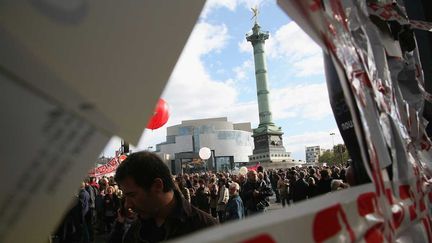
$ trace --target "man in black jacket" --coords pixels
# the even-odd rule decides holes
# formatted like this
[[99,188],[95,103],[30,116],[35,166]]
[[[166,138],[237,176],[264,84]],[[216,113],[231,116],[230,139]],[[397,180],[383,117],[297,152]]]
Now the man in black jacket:
[[304,179],[305,174],[304,173],[303,171],[300,171],[298,175],[297,174],[293,175],[296,177],[296,181],[295,182],[292,186],[291,189],[293,202],[299,202],[299,201],[307,199],[308,189],[308,184]]
[[321,177],[321,178],[317,183],[317,194],[319,195],[331,192],[331,182],[333,178],[332,178],[330,173],[328,169],[324,169],[320,171]]
[[109,242],[126,242],[130,243],[139,242],[157,242],[164,241],[188,234],[203,228],[217,224],[217,221],[210,215],[193,206],[183,198],[176,188],[168,168],[157,155],[149,152],[139,152],[131,154],[118,168],[115,177],[116,182],[119,184],[125,198],[125,208],[131,208],[134,212],[138,214],[138,218],[125,233],[123,229],[124,215],[120,215],[116,223],[114,230],[109,238]]
[[245,201],[245,204],[247,215],[248,216],[261,212],[265,211],[265,208],[269,206],[268,201],[268,197],[272,195],[271,189],[264,180],[258,180],[257,172],[252,170],[247,173],[247,181],[244,185],[242,189],[242,194]]

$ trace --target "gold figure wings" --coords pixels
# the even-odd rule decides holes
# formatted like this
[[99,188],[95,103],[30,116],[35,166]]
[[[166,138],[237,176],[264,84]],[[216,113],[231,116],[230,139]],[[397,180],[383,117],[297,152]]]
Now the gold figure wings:
[[259,14],[259,10],[257,6],[256,6],[252,8],[251,9],[253,13],[253,15],[251,19],[255,19],[255,22],[257,22],[257,19]]

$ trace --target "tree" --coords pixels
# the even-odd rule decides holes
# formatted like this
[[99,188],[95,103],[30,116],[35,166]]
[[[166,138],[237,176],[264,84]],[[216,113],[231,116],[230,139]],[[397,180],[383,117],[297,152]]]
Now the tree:
[[320,163],[325,163],[330,164],[328,163],[333,163],[334,159],[334,155],[332,151],[331,150],[327,150],[325,151],[320,155],[319,160]]
[[349,153],[344,144],[338,144],[333,147],[333,150],[328,150],[324,152],[323,153],[320,157],[319,160],[320,163],[327,163],[328,166],[335,165],[344,165],[345,163],[349,158]]
[[349,158],[348,150],[347,150],[345,145],[343,144],[337,144],[339,145],[335,145],[333,149],[334,156],[334,160],[335,164],[343,165]]

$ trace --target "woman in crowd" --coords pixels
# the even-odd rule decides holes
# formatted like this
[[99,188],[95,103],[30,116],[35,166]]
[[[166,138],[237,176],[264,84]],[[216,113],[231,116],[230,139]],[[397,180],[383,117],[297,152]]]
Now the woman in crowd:
[[104,197],[104,206],[103,210],[104,214],[104,220],[107,231],[110,232],[112,227],[112,225],[117,216],[117,212],[120,207],[120,201],[117,195],[114,191],[114,187],[112,186],[108,186],[106,190],[106,194]]
[[218,182],[218,194],[217,209],[217,213],[219,218],[219,222],[222,223],[224,222],[225,214],[225,206],[229,199],[229,194],[228,190],[225,185],[226,184],[226,180],[225,178],[221,178]]

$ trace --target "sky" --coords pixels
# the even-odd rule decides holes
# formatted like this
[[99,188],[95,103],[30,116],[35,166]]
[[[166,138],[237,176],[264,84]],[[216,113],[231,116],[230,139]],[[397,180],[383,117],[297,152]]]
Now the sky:
[[[335,144],[343,142],[334,119],[329,102],[323,67],[322,51],[274,1],[266,0],[208,0],[173,71],[162,95],[169,105],[170,117],[168,123],[161,128],[154,130],[145,129],[137,146],[131,149],[135,151],[154,148],[156,144],[165,141],[166,127],[178,124],[185,120],[219,117],[227,117],[230,122],[251,122],[253,128],[257,127],[259,122],[252,44],[246,41],[245,34],[251,31],[253,24],[251,7],[258,6],[260,13],[257,20],[262,30],[269,31],[270,36],[265,45],[271,108],[275,124],[282,127],[284,144],[288,152],[292,152],[292,157],[297,160],[305,160],[305,146],[319,145],[324,148],[330,148]],[[114,151],[118,149],[121,141],[119,137],[113,137],[102,152],[103,156],[114,156]],[[335,137],[329,134],[336,133]]]

